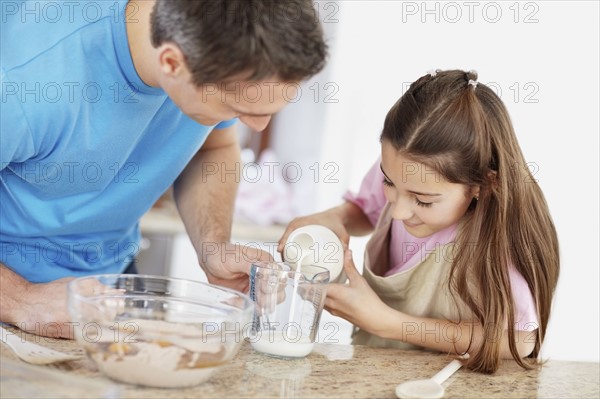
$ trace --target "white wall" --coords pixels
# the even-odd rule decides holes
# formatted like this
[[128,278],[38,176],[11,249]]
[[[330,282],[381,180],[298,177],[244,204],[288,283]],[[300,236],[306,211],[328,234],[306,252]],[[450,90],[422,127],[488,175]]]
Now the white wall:
[[[548,201],[558,231],[561,248],[561,272],[552,318],[543,352],[545,358],[599,361],[599,200],[599,167],[598,163],[599,133],[599,3],[590,1],[476,2],[367,1],[317,2],[331,38],[332,54],[326,73],[315,77],[322,94],[316,99],[313,91],[305,90],[301,102],[291,105],[278,121],[277,140],[279,151],[287,160],[318,156],[321,172],[317,183],[307,182],[295,188],[300,192],[311,193],[310,198],[304,198],[303,214],[336,205],[346,188],[357,189],[363,174],[379,154],[378,138],[385,114],[405,89],[406,85],[430,69],[477,69],[481,81],[497,89],[510,112],[522,148]],[[325,165],[335,165],[335,169],[325,169]],[[306,141],[302,141],[302,132],[306,132]],[[315,171],[303,169],[308,174]]]
[[[293,185],[295,208],[299,215],[309,213],[337,204],[345,190],[358,188],[363,175],[379,154],[378,138],[386,112],[411,82],[429,70],[455,68],[478,70],[480,81],[498,89],[510,113],[522,148],[528,161],[536,168],[535,176],[544,191],[558,231],[561,248],[561,273],[543,356],[550,359],[599,361],[599,287],[599,62],[599,3],[594,1],[475,2],[363,1],[321,1],[316,3],[330,40],[331,56],[327,69],[303,86],[302,96],[277,116],[273,144],[282,164],[296,162],[302,166],[303,178]],[[351,242],[356,260],[361,259],[365,238]],[[191,251],[190,259],[177,259],[174,264],[195,266],[195,257]],[[187,244],[182,240],[174,253],[182,255]],[[341,342],[346,342],[347,325],[342,325]]]

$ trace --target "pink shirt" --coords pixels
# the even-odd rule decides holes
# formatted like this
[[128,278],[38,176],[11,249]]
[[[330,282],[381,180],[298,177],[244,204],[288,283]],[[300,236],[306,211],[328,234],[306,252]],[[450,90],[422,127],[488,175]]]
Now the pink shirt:
[[[457,231],[457,224],[450,226],[427,237],[421,238],[415,237],[406,231],[402,222],[398,220],[393,220],[391,226],[390,253],[390,261],[393,266],[384,276],[389,276],[411,268],[420,263],[427,255],[438,247],[442,246],[454,241]],[[380,215],[387,202],[384,193],[384,187],[383,182],[384,176],[380,169],[380,159],[371,168],[363,180],[358,194],[347,192],[343,198],[353,203],[360,207],[368,218],[375,227]],[[512,266],[509,270],[509,274],[515,307],[515,319],[518,330],[535,330],[538,325],[537,313],[533,297],[525,280]]]

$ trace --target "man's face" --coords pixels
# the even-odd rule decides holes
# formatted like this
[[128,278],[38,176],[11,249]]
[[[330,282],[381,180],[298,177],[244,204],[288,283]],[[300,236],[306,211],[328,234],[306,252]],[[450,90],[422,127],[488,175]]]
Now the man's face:
[[162,86],[172,100],[187,116],[201,124],[211,126],[223,121],[238,117],[242,123],[256,131],[262,131],[268,124],[272,115],[279,111],[291,101],[295,101],[298,93],[299,84],[295,82],[283,82],[274,78],[260,81],[239,81],[226,84],[208,84],[198,87],[191,82],[191,75],[187,73],[174,79],[170,79]]

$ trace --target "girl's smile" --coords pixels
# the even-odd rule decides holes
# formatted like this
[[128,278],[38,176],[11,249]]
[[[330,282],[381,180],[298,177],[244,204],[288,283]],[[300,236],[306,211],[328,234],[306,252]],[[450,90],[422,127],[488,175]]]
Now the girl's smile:
[[414,228],[422,224],[423,223],[417,222],[413,222],[403,221],[403,223],[406,227],[410,228]]

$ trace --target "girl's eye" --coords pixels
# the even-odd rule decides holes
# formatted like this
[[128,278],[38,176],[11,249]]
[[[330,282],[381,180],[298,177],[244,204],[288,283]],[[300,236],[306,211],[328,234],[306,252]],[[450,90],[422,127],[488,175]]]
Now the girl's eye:
[[417,198],[415,198],[416,202],[418,206],[427,207],[429,207],[433,204],[431,203],[423,202],[421,201]]
[[391,181],[386,178],[383,179],[383,184],[386,186],[391,187],[395,186],[394,185]]

